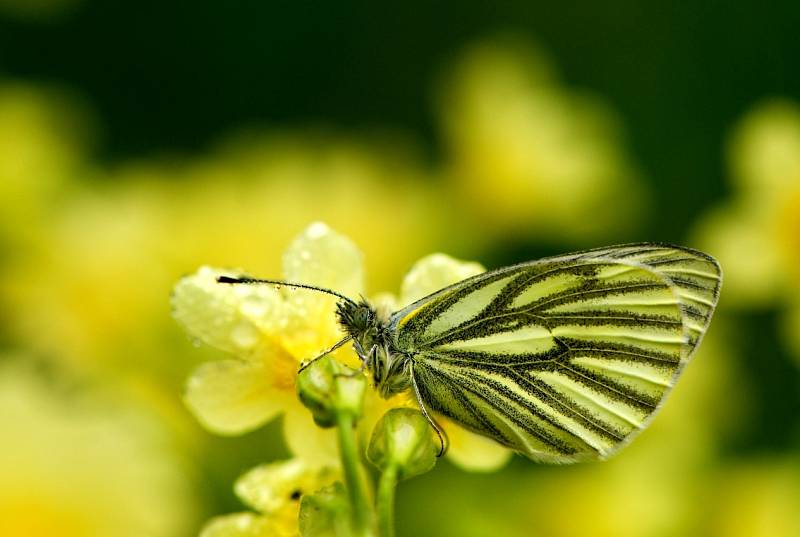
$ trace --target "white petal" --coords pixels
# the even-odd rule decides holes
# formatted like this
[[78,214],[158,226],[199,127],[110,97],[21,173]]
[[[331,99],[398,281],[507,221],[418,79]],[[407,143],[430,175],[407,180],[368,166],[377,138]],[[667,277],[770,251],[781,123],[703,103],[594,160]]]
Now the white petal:
[[312,224],[298,237],[293,241],[283,256],[283,270],[287,281],[307,283],[330,289],[351,297],[358,297],[364,290],[363,254],[350,239],[332,230],[325,223],[317,222]]
[[193,374],[187,383],[185,399],[187,405],[206,428],[215,433],[225,435],[241,434],[254,429],[270,420],[285,407],[284,399],[293,395],[276,390],[265,364],[235,360],[227,360],[203,364]]
[[279,293],[271,286],[222,284],[215,281],[219,275],[235,276],[239,274],[205,266],[201,268],[194,274],[180,280],[174,289],[172,297],[173,317],[182,324],[190,335],[216,348],[242,356],[252,351],[263,342],[265,335],[276,330],[280,326],[279,321],[283,312],[283,305]]

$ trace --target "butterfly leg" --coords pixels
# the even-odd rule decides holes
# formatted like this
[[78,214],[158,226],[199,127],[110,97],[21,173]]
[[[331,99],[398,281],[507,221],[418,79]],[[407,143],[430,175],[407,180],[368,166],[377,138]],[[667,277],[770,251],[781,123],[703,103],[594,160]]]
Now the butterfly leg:
[[302,363],[298,371],[298,375],[309,366],[326,355],[336,350],[351,340],[353,336],[347,336],[340,340],[328,349],[324,351],[312,359]]
[[439,438],[440,444],[440,450],[436,457],[441,457],[447,450],[449,445],[449,441],[446,433],[427,411],[421,397],[419,389],[413,370],[413,362],[409,362],[410,375],[415,396],[417,402],[421,412],[434,430]]
[[350,373],[340,373],[335,376],[340,377],[350,377],[348,378],[356,377],[363,374],[367,366],[369,359],[377,350],[377,346],[373,346],[370,352],[367,356],[367,358],[362,358],[363,348],[357,340],[353,340],[354,347],[356,348],[356,351],[360,358],[361,364],[358,369],[354,370]]

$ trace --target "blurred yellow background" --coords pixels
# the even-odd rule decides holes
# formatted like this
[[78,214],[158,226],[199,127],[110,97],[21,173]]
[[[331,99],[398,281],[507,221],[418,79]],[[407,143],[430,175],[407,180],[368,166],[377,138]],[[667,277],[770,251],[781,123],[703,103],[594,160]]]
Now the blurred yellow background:
[[434,7],[403,4],[403,15],[388,6],[273,6],[122,2],[1,0],[0,16],[0,536],[193,536],[210,516],[242,509],[231,488],[242,471],[288,454],[276,423],[236,438],[218,438],[200,427],[181,401],[185,381],[197,365],[222,354],[190,340],[170,316],[169,294],[177,279],[203,265],[243,268],[255,276],[280,277],[282,251],[313,221],[322,221],[354,241],[364,254],[367,295],[398,291],[403,276],[420,256],[439,251],[495,267],[571,250],[631,241],[665,241],[703,249],[719,259],[726,274],[720,304],[708,336],[658,418],[640,438],[609,462],[551,468],[516,457],[498,473],[473,473],[442,461],[434,471],[399,486],[398,534],[450,536],[800,536],[800,75],[793,62],[800,52],[795,34],[800,10],[790,2],[769,13],[754,4],[719,13],[709,7],[599,3],[578,17],[570,8],[515,2],[486,11],[476,3]]

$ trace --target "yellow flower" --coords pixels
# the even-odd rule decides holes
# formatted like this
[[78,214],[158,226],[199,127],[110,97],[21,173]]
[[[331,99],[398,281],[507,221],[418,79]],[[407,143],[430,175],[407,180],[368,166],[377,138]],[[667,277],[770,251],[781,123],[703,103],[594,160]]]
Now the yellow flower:
[[[218,275],[239,275],[240,271],[227,271],[205,267],[178,283],[173,294],[173,314],[191,336],[232,355],[232,359],[204,364],[192,376],[187,385],[186,402],[199,419],[209,430],[222,434],[238,434],[251,430],[285,412],[284,435],[291,452],[308,460],[336,464],[335,434],[315,426],[309,412],[301,406],[295,394],[295,378],[300,363],[315,356],[342,337],[334,314],[336,298],[322,293],[269,286],[225,285],[215,282]],[[347,296],[358,297],[363,291],[362,255],[352,242],[321,223],[314,223],[284,253],[284,277],[287,281],[308,283],[332,289]],[[435,290],[485,270],[477,263],[462,263],[438,253],[418,262],[402,283],[401,303],[408,303]],[[449,456],[457,463],[469,469],[495,469],[506,461],[510,453],[492,441],[444,423],[451,437]],[[415,405],[411,394],[405,394],[388,401],[381,400],[373,390],[369,389],[365,417],[360,428],[362,438],[366,437],[375,421],[390,407]],[[336,358],[355,368],[360,363],[352,348],[346,346],[336,351]],[[377,300],[378,307],[396,309],[395,300],[388,294]]]
[[236,481],[234,489],[238,497],[257,512],[243,512],[217,517],[208,522],[201,532],[200,537],[293,537],[299,535],[298,518],[301,497],[305,494],[312,493],[332,483],[338,477],[337,472],[330,468],[314,466],[296,458],[255,467]]
[[733,199],[710,214],[698,227],[698,243],[718,257],[725,270],[727,303],[741,307],[751,306],[764,307],[779,303],[787,304],[790,312],[786,319],[787,336],[800,349],[800,279],[800,106],[788,100],[771,100],[756,106],[733,131],[728,149],[728,160],[735,190]]
[[633,165],[622,144],[618,119],[608,105],[595,96],[562,87],[549,62],[537,48],[511,40],[496,40],[473,44],[457,64],[439,98],[445,140],[449,147],[452,194],[463,200],[476,217],[478,237],[486,234],[486,228],[518,234],[535,232],[561,239],[571,239],[603,236],[629,223],[642,207],[643,193]]
[[[182,280],[176,285],[172,301],[174,317],[184,326],[191,336],[233,355],[232,359],[204,364],[192,376],[187,385],[186,402],[202,423],[210,430],[220,434],[238,434],[251,430],[284,413],[285,438],[292,452],[312,460],[335,462],[335,434],[316,428],[309,412],[300,404],[295,393],[295,380],[300,363],[314,357],[341,337],[334,314],[336,298],[322,293],[260,285],[222,285],[215,280],[220,274],[237,275],[241,273],[203,267],[197,273]],[[334,232],[322,223],[314,223],[290,245],[283,257],[283,277],[288,281],[308,283],[336,290],[343,294],[357,297],[363,289],[362,255],[350,240]],[[359,364],[351,349],[340,349],[336,354],[337,358],[353,365]]]
[[315,137],[298,132],[226,141],[211,153],[177,162],[149,158],[119,163],[109,170],[86,170],[82,126],[43,92],[24,87],[0,89],[0,251],[0,309],[4,314],[4,339],[91,375],[110,376],[137,388],[196,453],[197,430],[177,395],[188,370],[210,356],[211,350],[190,348],[163,304],[178,277],[205,263],[220,266],[245,266],[256,274],[279,274],[281,249],[312,219],[320,216],[351,232],[358,230],[361,245],[371,258],[370,276],[376,285],[397,281],[405,269],[437,240],[435,201],[420,169],[399,145],[389,150],[336,137]]
[[138,537],[144,535],[155,537],[180,537],[185,535],[194,516],[184,462],[172,453],[166,433],[152,419],[118,398],[96,393],[80,394],[50,379],[46,382],[30,368],[14,360],[0,365],[0,428],[3,438],[0,454],[0,535],[26,537]]

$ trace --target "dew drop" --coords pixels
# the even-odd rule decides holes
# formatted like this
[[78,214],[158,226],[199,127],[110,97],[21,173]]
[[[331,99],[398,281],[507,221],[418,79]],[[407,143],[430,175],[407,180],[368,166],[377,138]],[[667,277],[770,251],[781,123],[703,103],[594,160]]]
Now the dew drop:
[[269,307],[267,303],[261,298],[251,296],[244,299],[240,305],[239,308],[242,314],[250,317],[254,317],[258,318],[263,317],[267,314]]
[[329,227],[325,224],[321,222],[313,222],[307,229],[306,234],[309,238],[314,239],[320,238],[325,235],[329,232]]
[[242,349],[248,349],[253,347],[258,341],[258,333],[255,327],[251,324],[243,322],[238,324],[232,329],[230,337],[233,343],[238,347]]

